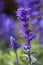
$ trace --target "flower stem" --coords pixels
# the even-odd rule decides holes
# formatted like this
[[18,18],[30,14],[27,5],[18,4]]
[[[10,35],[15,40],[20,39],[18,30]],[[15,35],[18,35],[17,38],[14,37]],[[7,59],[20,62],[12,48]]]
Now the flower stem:
[[31,62],[31,55],[29,50],[28,53],[28,54],[30,65],[32,65]]
[[[31,54],[29,49],[28,54],[29,60],[29,64],[32,65],[31,62]],[[31,45],[28,37],[29,35],[29,33],[25,33],[27,36],[27,40],[28,42],[27,43],[29,47]],[[26,29],[27,32],[29,30],[27,26]],[[25,25],[27,25],[27,22],[25,20]]]
[[18,65],[18,60],[17,51],[15,52],[16,56],[16,65]]

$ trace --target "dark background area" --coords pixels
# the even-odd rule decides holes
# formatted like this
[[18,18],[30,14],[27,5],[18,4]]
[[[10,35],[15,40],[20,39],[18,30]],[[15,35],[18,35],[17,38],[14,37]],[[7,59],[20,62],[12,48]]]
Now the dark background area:
[[8,15],[12,15],[16,18],[15,12],[17,8],[17,4],[13,2],[15,1],[12,0],[1,0],[5,2],[5,8],[4,12]]

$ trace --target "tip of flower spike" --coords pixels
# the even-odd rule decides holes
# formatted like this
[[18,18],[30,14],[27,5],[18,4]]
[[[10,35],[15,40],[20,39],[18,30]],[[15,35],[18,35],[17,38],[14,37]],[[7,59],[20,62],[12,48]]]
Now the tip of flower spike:
[[12,49],[17,50],[19,47],[19,45],[18,45],[16,40],[11,36],[10,37],[10,41]]
[[16,14],[16,15],[20,21],[25,21],[26,20],[27,22],[30,16],[30,13],[28,12],[31,12],[31,8],[25,7],[21,7],[17,9]]
[[10,37],[10,41],[12,48],[13,46],[13,40],[16,44],[16,40],[11,36]]
[[10,37],[10,41],[13,41],[13,39],[16,43],[16,41],[11,35]]

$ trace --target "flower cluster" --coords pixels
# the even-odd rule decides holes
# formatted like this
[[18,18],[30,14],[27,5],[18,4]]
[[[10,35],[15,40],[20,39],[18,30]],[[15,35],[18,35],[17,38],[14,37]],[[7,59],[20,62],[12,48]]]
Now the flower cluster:
[[32,1],[32,0],[30,2],[30,6],[32,3],[32,7],[31,7],[33,11],[32,13],[33,19],[32,23],[35,29],[39,30],[41,28],[40,25],[40,21],[42,17],[40,16],[43,15],[43,14],[40,9],[42,8],[42,0],[36,0]]

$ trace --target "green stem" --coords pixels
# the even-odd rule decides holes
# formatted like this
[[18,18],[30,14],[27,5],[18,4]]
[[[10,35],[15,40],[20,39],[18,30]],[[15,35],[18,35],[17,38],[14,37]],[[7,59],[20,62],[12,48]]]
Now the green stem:
[[31,62],[31,55],[29,50],[28,53],[28,54],[30,65],[32,65]]
[[15,52],[16,56],[16,65],[18,65],[18,60],[17,51]]

